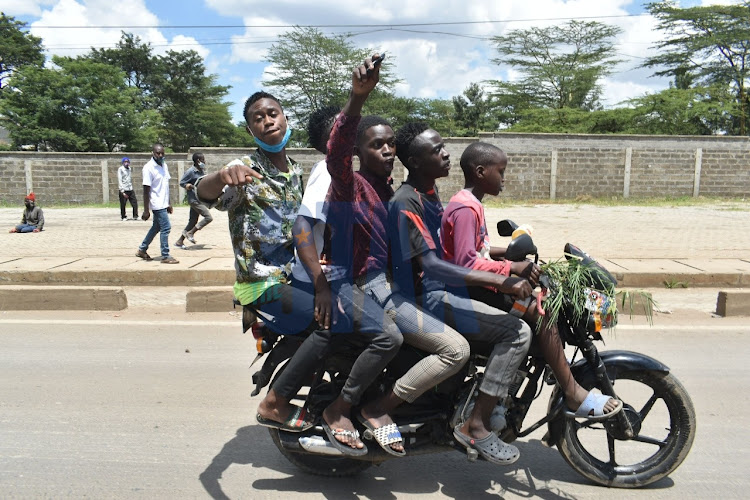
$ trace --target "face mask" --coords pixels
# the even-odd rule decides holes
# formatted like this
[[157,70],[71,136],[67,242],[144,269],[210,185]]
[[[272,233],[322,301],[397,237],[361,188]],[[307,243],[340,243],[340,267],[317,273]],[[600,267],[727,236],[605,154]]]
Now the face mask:
[[159,158],[154,158],[154,161],[159,165],[163,165],[164,159],[163,157]]
[[205,165],[205,163],[201,162],[200,161],[197,165],[201,170],[204,169]]
[[291,129],[288,125],[286,132],[283,138],[279,144],[275,145],[269,145],[265,143],[253,135],[254,138],[259,147],[264,150],[271,153],[277,153],[281,151],[286,145],[291,135]]
[[30,209],[34,207],[34,202],[29,201],[25,201],[25,206]]

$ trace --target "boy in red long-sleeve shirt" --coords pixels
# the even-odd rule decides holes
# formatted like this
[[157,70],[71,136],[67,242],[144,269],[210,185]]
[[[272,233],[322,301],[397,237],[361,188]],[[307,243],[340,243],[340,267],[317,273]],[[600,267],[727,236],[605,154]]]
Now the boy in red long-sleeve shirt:
[[[490,246],[484,210],[482,200],[485,194],[497,196],[504,187],[507,156],[502,150],[488,143],[477,142],[468,146],[461,157],[460,164],[465,176],[465,188],[452,197],[443,214],[440,235],[444,259],[460,266],[482,271],[487,271],[508,276],[512,274],[535,280],[539,273],[538,265],[530,265],[529,261],[513,262],[504,260],[505,248]],[[571,373],[556,326],[544,322],[536,333],[535,338],[564,393],[570,412],[578,416],[589,416],[601,419],[611,417],[621,410],[623,403],[608,396],[592,393],[580,386]],[[470,297],[502,310],[510,311],[514,301],[511,297],[494,289],[482,287],[469,287]],[[534,296],[533,300],[522,317],[533,329],[539,320]]]

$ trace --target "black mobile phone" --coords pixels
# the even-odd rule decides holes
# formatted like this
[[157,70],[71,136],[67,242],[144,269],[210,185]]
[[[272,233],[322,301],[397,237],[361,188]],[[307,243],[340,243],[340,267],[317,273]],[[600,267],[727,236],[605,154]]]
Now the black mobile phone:
[[[383,52],[376,58],[372,60],[373,66],[376,67],[380,65],[385,58],[387,53]],[[368,73],[372,71],[373,70],[369,68]]]

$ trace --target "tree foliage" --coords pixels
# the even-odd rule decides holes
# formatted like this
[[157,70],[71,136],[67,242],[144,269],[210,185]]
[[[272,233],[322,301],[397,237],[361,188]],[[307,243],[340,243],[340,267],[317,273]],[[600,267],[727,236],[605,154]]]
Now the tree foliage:
[[136,90],[125,86],[124,75],[118,68],[89,60],[53,57],[55,68],[44,68],[33,66],[21,67],[12,77],[9,84],[11,90],[6,93],[2,101],[2,112],[5,117],[5,123],[15,144],[20,145],[32,144],[41,149],[57,151],[111,151],[122,144],[126,147],[143,146],[142,129],[143,119],[135,109]]
[[18,21],[13,17],[0,13],[0,90],[5,87],[5,82],[12,74],[16,70],[26,65],[41,67],[45,59],[41,39],[23,31],[26,26],[24,22]]
[[746,1],[737,5],[714,5],[702,7],[680,8],[672,1],[648,3],[646,9],[659,20],[658,28],[666,33],[667,38],[655,46],[659,51],[657,55],[647,59],[643,66],[659,68],[654,75],[665,76],[674,76],[682,88],[687,88],[696,83],[706,86],[722,85],[732,90],[736,106],[732,125],[726,132],[746,135],[748,106],[747,86],[750,73],[750,2]]
[[600,108],[601,79],[612,72],[619,61],[614,54],[614,37],[621,32],[620,28],[597,22],[571,21],[563,25],[510,31],[507,35],[493,37],[492,42],[499,56],[492,61],[498,64],[507,64],[519,71],[521,76],[517,82],[494,82],[497,90],[498,103],[502,110],[501,116],[513,116],[524,110],[537,108],[594,110]]
[[[305,27],[298,27],[282,34],[269,50],[266,60],[272,64],[262,84],[283,103],[285,111],[297,125],[305,125],[312,112],[326,105],[333,104],[342,105],[347,99],[351,83],[351,75],[354,68],[375,51],[370,49],[354,47],[344,35],[326,36],[318,28]],[[381,101],[388,95],[393,87],[399,80],[389,75],[388,64],[393,58],[388,54],[386,60],[381,68],[378,89]],[[394,115],[400,114],[405,102],[392,98]],[[371,104],[371,108],[378,108]]]
[[493,112],[494,105],[489,97],[485,96],[484,91],[478,83],[472,83],[464,91],[462,95],[453,97],[452,102],[453,103],[455,120],[458,127],[457,135],[462,136],[476,136],[479,131],[491,132],[497,130],[499,123],[497,117]]

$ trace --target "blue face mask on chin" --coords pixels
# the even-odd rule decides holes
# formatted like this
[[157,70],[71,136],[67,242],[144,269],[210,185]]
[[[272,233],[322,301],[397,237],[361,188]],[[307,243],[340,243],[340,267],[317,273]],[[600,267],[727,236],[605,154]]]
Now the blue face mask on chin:
[[277,153],[281,151],[285,147],[288,142],[291,135],[291,129],[288,125],[286,132],[283,138],[279,144],[275,145],[271,145],[267,144],[259,139],[253,135],[254,138],[259,147],[265,151],[272,153]]

